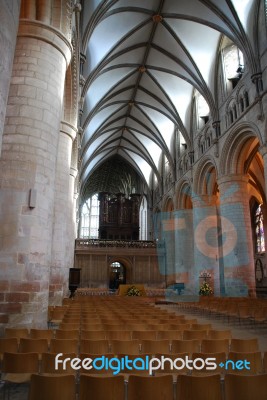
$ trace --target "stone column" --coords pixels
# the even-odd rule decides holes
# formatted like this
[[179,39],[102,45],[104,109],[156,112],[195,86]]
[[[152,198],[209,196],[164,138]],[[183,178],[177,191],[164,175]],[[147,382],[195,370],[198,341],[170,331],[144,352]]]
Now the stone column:
[[165,280],[166,286],[174,283],[175,277],[175,233],[174,216],[172,211],[161,212],[162,224],[162,238],[165,244],[165,252],[166,250],[165,259],[165,264],[162,265],[160,269],[160,273],[165,276]]
[[20,4],[20,0],[1,0],[0,21],[0,154],[1,152],[2,136],[3,132],[7,101],[8,97],[9,87],[11,76],[14,53],[15,49],[17,32],[19,20]]
[[1,291],[5,294],[0,305],[0,313],[5,315],[10,326],[16,325],[46,327],[50,271],[56,165],[65,75],[66,69],[71,57],[71,47],[60,31],[39,21],[21,20],[19,28],[9,95],[3,139],[2,156],[0,162],[0,223],[1,227],[0,246],[1,253],[0,270]]
[[70,210],[70,202],[73,206],[73,193],[70,200],[69,188],[70,182],[70,175],[72,144],[76,134],[76,128],[62,120],[60,130],[57,157],[55,181],[53,230],[51,263],[49,293],[49,305],[56,305],[61,304],[63,297],[67,295],[68,291],[68,286],[69,268],[74,265],[69,265],[69,261],[67,254],[68,248],[73,248],[74,237],[73,232],[69,232],[70,222],[72,216]]
[[[263,264],[266,266],[267,266],[267,205],[266,203],[261,205],[261,207],[263,215],[264,235],[265,241],[265,252]],[[264,178],[265,185],[264,189],[265,193],[265,198],[267,194],[267,145],[262,145],[264,146],[259,147],[259,152],[261,155],[263,159],[264,175],[265,180]]]
[[173,212],[174,221],[175,237],[175,268],[174,273],[176,282],[181,282],[185,283],[185,288],[187,289],[189,285],[189,278],[192,274],[192,267],[194,262],[193,257],[194,253],[193,234],[193,209],[181,209]]
[[201,272],[206,271],[212,276],[208,282],[214,291],[215,295],[219,295],[220,291],[219,266],[218,262],[219,256],[219,242],[218,244],[219,227],[216,202],[216,196],[204,195],[195,195],[192,197],[193,207],[194,249],[194,265],[190,281],[193,294],[198,295],[200,286],[203,282],[200,278]]
[[218,181],[220,196],[220,212],[221,232],[222,238],[220,247],[221,251],[220,264],[223,269],[225,285],[225,296],[255,296],[255,276],[251,226],[251,217],[249,205],[248,184],[248,176],[244,175],[231,175],[221,177]]
[[68,238],[65,242],[66,249],[67,255],[67,262],[68,268],[74,268],[74,260],[75,240],[77,236],[77,225],[76,221],[77,215],[76,205],[77,197],[77,193],[75,192],[76,188],[76,180],[78,172],[77,168],[72,167],[70,168],[69,183],[69,197],[68,201],[69,207],[69,217],[68,221],[67,234]]

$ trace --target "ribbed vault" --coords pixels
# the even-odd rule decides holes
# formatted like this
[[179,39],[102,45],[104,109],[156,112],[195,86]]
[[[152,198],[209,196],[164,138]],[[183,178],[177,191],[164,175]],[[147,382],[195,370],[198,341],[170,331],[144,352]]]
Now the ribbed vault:
[[174,133],[180,131],[189,150],[192,146],[192,98],[195,88],[203,95],[210,109],[210,119],[216,122],[218,118],[218,108],[216,96],[216,62],[219,44],[223,34],[232,40],[241,50],[252,73],[257,71],[253,33],[253,22],[250,17],[252,7],[256,7],[257,0],[134,0],[96,0],[83,2],[82,51],[86,57],[82,72],[85,80],[82,93],[83,103],[80,176],[82,187],[91,186],[90,176],[103,162],[116,155],[122,157],[142,178],[147,185],[152,170],[160,180],[160,168],[159,161],[163,153],[169,163],[171,171],[175,172],[175,157],[172,149]]

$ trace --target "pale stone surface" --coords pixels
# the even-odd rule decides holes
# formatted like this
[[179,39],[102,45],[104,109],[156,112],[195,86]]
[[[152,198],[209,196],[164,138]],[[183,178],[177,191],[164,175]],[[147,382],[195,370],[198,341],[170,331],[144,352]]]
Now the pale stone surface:
[[19,19],[20,0],[1,0],[0,7],[1,7],[0,16],[0,153],[1,151],[1,146],[7,100],[9,91],[9,87],[12,69],[12,65],[14,53],[16,42],[16,38]]
[[50,305],[61,304],[62,298],[68,294],[68,286],[69,268],[73,266],[73,260],[71,264],[67,254],[68,245],[73,248],[74,239],[71,230],[69,233],[69,221],[71,217],[69,210],[71,204],[73,204],[69,196],[70,172],[72,147],[72,143],[76,133],[75,129],[67,124],[66,122],[62,122],[59,137],[55,184],[54,216],[53,223],[53,229],[52,252],[50,274],[50,288],[49,301]]
[[[9,283],[8,290],[11,294],[15,292],[30,294],[30,298],[17,297],[17,301],[7,303],[0,305],[0,312],[9,312],[12,305],[12,315],[9,320],[10,325],[29,325],[46,328],[51,256],[51,241],[52,235],[55,186],[55,176],[65,74],[66,68],[66,60],[62,53],[50,44],[39,39],[24,37],[18,37],[14,61],[13,75],[11,81],[11,90],[12,96],[7,106],[6,125],[8,135],[4,132],[0,173],[1,203],[0,220],[5,229],[1,231],[1,252],[5,259],[5,278]],[[29,208],[29,200],[30,190],[36,191],[36,199],[33,208]],[[34,64],[35,68],[32,77],[26,74]],[[64,153],[60,157],[64,159]],[[20,256],[16,259],[18,252]]]

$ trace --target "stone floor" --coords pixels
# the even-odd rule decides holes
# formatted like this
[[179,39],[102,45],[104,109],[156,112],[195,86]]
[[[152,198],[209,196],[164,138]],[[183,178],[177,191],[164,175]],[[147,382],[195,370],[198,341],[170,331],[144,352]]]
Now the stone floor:
[[[191,317],[197,318],[200,323],[211,323],[215,329],[231,329],[234,338],[252,338],[257,337],[259,342],[259,347],[262,352],[267,351],[267,324],[263,325],[256,325],[256,326],[251,323],[245,323],[241,321],[241,323],[237,320],[232,320],[228,322],[213,316],[204,315],[200,315],[200,313],[187,312],[184,310],[179,309],[177,305],[160,305],[158,307],[170,310],[171,311],[175,311],[179,314],[185,314],[189,318],[193,318]],[[11,389],[4,394],[3,386],[4,386],[2,381],[0,381],[0,400],[4,399],[15,400],[27,400],[29,387],[28,385],[20,385],[12,387]]]

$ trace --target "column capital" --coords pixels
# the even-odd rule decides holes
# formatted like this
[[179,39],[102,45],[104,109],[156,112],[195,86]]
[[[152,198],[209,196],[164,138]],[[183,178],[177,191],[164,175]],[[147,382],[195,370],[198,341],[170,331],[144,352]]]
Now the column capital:
[[61,121],[60,129],[60,133],[66,134],[66,135],[70,137],[72,141],[74,141],[76,137],[77,132],[77,128],[65,121]]
[[237,182],[247,184],[249,181],[249,176],[246,174],[229,174],[227,175],[226,175],[219,177],[217,181],[218,185],[218,186],[229,183],[229,184]]
[[20,19],[19,27],[18,32],[18,37],[23,37],[34,38],[48,43],[59,51],[64,57],[66,61],[66,69],[71,59],[73,50],[71,44],[63,34],[59,30],[40,21],[24,19]]

